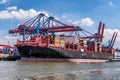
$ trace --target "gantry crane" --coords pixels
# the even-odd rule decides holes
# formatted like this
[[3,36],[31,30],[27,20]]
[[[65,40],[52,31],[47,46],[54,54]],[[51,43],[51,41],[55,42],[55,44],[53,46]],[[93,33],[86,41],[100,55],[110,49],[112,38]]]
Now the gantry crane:
[[43,33],[46,34],[50,33],[49,32],[53,33],[56,32],[60,32],[73,31],[84,30],[82,28],[78,28],[72,25],[68,25],[61,22],[57,20],[53,17],[52,16],[48,17],[44,15],[46,14],[41,13],[40,14],[34,17],[23,24],[18,25],[18,27],[16,29],[10,30],[9,31],[10,34],[16,33],[20,33],[18,34],[23,35],[23,40],[26,40],[26,35],[29,35],[27,34],[31,35],[38,36]]
[[[31,19],[22,24],[19,24],[17,28],[15,29],[9,30],[9,33],[12,34],[17,33],[21,35],[23,35],[23,39],[24,41],[27,40],[28,37],[33,35],[34,36],[38,36],[42,34],[44,34],[53,33],[53,34],[57,32],[68,32],[66,33],[70,32],[74,33],[74,32],[79,34],[81,32],[83,35],[84,33],[84,36],[81,36],[81,38],[89,39],[93,38],[98,40],[100,43],[100,41],[102,42],[103,35],[104,29],[104,23],[101,28],[101,26],[102,22],[100,22],[98,31],[97,35],[95,35],[91,33],[90,32],[85,30],[82,28],[78,26],[71,25],[65,24],[58,20],[57,20],[53,17],[52,16],[48,17],[44,14],[42,13],[39,14]],[[90,34],[88,35],[85,34]]]
[[116,32],[115,31],[110,42],[108,46],[109,48],[113,48],[116,38],[118,33]]

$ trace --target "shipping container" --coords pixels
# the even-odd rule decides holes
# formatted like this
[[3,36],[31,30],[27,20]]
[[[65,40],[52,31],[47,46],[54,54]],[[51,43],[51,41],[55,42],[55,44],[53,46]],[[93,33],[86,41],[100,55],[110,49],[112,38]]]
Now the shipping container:
[[54,46],[56,47],[60,47],[60,38],[55,38]]
[[80,45],[84,47],[85,48],[87,48],[87,41],[85,40],[79,40]]
[[66,43],[70,42],[68,43],[74,43],[74,44],[78,43],[78,38],[75,36],[68,36],[66,37],[60,37],[60,38],[65,40]]
[[98,52],[102,52],[102,44],[101,43],[97,43],[97,48]]
[[60,38],[60,35],[56,34],[54,34],[55,39],[56,38]]
[[65,46],[65,41],[64,40],[60,40],[60,47],[64,48]]
[[97,43],[95,41],[94,46],[94,51],[97,52]]

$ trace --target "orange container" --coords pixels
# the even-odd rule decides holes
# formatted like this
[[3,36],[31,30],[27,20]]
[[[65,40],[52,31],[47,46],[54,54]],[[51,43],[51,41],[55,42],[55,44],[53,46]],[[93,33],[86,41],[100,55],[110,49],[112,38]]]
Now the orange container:
[[60,39],[59,38],[55,38],[55,44],[54,42],[55,47],[60,47]]

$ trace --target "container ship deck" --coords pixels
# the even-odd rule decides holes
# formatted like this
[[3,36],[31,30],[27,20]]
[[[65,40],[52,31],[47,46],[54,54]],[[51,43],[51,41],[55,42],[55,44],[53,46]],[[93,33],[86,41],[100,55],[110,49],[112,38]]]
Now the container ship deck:
[[[65,41],[63,40],[57,40],[60,38],[54,38],[54,40],[53,44],[49,42],[52,42],[50,41],[46,41],[45,39],[50,40],[46,38],[48,38],[48,36],[46,36],[44,40],[43,41],[41,35],[40,37],[36,37],[36,40],[38,40],[38,42],[32,40],[32,42],[30,41],[18,41],[16,46],[22,57],[31,58],[56,58],[61,59],[59,58],[66,59],[112,59],[114,56],[114,49],[109,49],[105,48],[100,51],[101,48],[97,48],[97,43],[92,42],[88,42],[85,40],[80,40],[79,43],[74,44],[72,43],[65,43]],[[49,36],[50,39],[53,36]]]

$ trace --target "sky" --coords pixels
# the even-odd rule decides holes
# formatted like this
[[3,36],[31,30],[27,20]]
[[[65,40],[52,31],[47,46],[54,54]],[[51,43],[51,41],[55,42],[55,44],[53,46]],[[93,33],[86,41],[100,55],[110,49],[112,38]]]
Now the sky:
[[118,32],[118,36],[115,45],[116,47],[120,46],[117,44],[120,43],[120,22],[120,4],[119,6],[120,0],[0,0],[0,44],[4,43],[5,44],[15,44],[17,37],[11,36],[13,35],[8,34],[8,31],[11,29],[17,28],[17,25],[21,23],[23,23],[27,20],[33,17],[41,12],[45,13],[47,15],[53,16],[57,17],[60,21],[66,24],[70,24],[78,26],[80,26],[84,29],[92,33],[93,33],[97,30],[99,22],[102,21],[104,24],[105,22],[105,30],[104,34],[105,38],[104,37],[104,42],[106,42],[111,39],[111,37],[114,31]]

